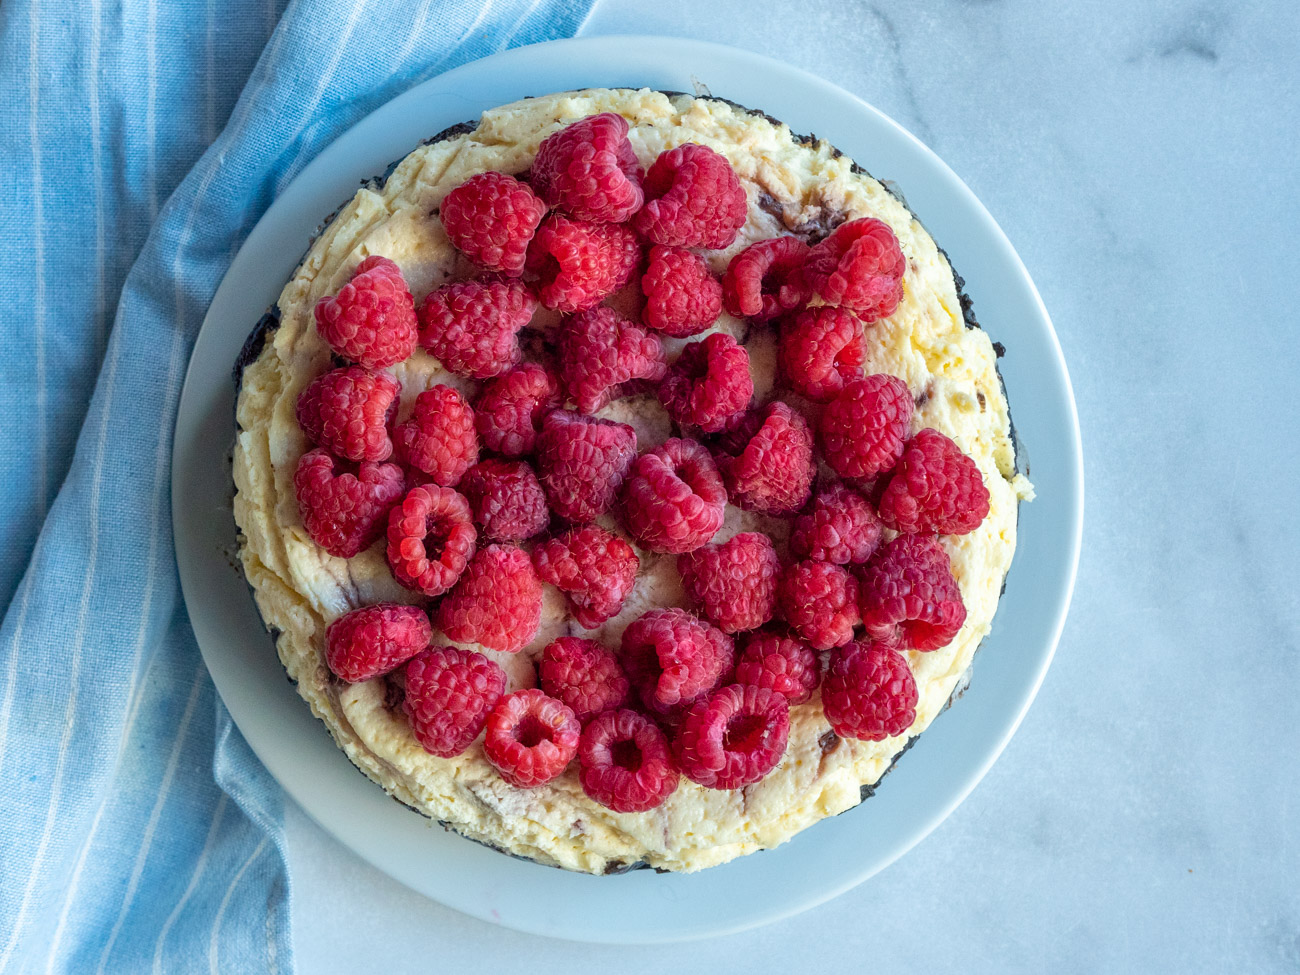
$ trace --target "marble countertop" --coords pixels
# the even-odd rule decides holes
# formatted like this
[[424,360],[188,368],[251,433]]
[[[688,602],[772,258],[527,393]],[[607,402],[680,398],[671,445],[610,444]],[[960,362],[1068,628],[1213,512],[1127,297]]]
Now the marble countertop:
[[881,874],[819,909],[745,934],[682,946],[613,949],[532,938],[476,921],[421,898],[362,862],[292,808],[289,816],[295,933],[300,971],[476,972],[527,963],[536,974],[613,967],[622,972],[842,969],[1004,971],[1300,972],[1300,603],[1293,560],[1300,535],[1300,402],[1296,389],[1300,126],[1300,6],[1286,0],[1037,3],[1027,0],[741,2],[604,0],[583,33],[663,33],[709,39],[769,54],[831,78],[894,117],[930,145],[981,197],[1022,255],[1052,315],[1073,376],[1083,432],[1087,483],[1085,542],[1073,607],[1053,666],[1019,733],[975,793],[921,845]]

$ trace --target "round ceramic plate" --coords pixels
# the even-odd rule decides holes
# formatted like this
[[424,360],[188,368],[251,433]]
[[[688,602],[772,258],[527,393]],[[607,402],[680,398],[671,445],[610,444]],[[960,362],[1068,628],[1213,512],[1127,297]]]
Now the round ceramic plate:
[[[193,352],[175,431],[172,498],[177,557],[188,610],[205,660],[227,708],[255,752],[294,799],[341,842],[396,879],[454,909],[525,931],[579,940],[629,942],[680,940],[737,931],[812,907],[865,880],[904,853],[937,826],[976,785],[1014,733],[1044,677],[1065,618],[1077,564],[1082,526],[1082,467],[1076,411],[1062,354],[1045,309],[1021,261],[989,213],[941,160],[891,119],[825,80],[755,54],[701,42],[664,38],[610,37],[555,42],[508,51],[448,72],[391,101],[348,131],[302,171],[251,232],[216,294]],[[355,770],[287,680],[234,557],[229,449],[234,437],[231,368],[246,336],[289,278],[320,224],[366,178],[383,172],[425,138],[490,108],[529,95],[603,85],[711,93],[769,113],[799,132],[824,136],[879,178],[893,180],[966,280],[979,320],[1008,351],[1001,367],[1022,448],[1019,461],[1036,485],[1038,499],[1021,507],[1019,545],[992,633],[979,653],[970,690],[927,731],[872,798],[853,810],[815,825],[782,846],[688,876],[640,871],[608,878],[574,874],[507,857],[448,832],[400,805]]]

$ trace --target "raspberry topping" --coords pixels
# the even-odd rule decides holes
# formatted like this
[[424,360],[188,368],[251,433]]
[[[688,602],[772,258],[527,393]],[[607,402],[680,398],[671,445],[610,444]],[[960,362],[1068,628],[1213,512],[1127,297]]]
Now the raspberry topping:
[[638,812],[657,807],[677,788],[679,777],[667,738],[654,722],[631,709],[610,710],[595,717],[583,728],[578,749],[580,783],[585,793],[595,801],[617,812]]
[[952,574],[949,556],[934,537],[908,534],[899,536],[881,547],[867,565],[862,575],[860,602],[863,622],[870,638],[889,645],[927,652],[949,644],[965,622],[966,612],[959,586]]
[[725,514],[726,492],[716,466],[707,449],[696,441],[671,438],[659,447],[636,458],[624,484],[624,503],[627,528],[637,542],[653,551],[676,554],[691,551],[708,542],[722,526]]
[[335,675],[350,683],[364,681],[391,671],[428,646],[432,630],[427,614],[419,607],[390,603],[367,606],[350,612],[331,623],[326,630],[326,663]]
[[882,530],[880,521],[868,500],[855,490],[841,483],[824,486],[815,496],[810,509],[795,519],[790,540],[790,551],[799,558],[811,559],[843,565],[865,564],[880,544]]
[[904,733],[915,720],[918,689],[906,658],[898,651],[877,643],[863,641],[850,643],[831,651],[827,673],[822,690],[822,701],[825,715],[835,733],[846,738],[877,741]]
[[481,268],[514,276],[522,273],[527,247],[546,211],[546,206],[525,183],[500,172],[485,172],[474,175],[447,194],[440,207],[440,219],[451,243]]
[[846,309],[828,306],[805,309],[782,327],[779,356],[782,374],[787,385],[796,392],[815,402],[828,402],[843,390],[845,384],[862,376],[865,347],[862,323]]
[[298,464],[294,478],[295,493],[304,526],[313,541],[331,555],[350,558],[369,546],[382,534],[384,520],[393,504],[401,497],[405,484],[401,468],[394,463],[350,462],[337,460],[324,449],[318,448],[303,455]]
[[902,281],[906,266],[906,259],[893,232],[888,225],[877,219],[867,218],[850,221],[839,226],[827,237],[812,248],[804,265],[804,273],[813,290],[830,304],[841,305],[854,311],[867,324],[892,315],[903,295]]
[[719,439],[717,458],[731,501],[740,508],[773,515],[792,514],[807,502],[815,472],[812,434],[806,420],[783,402],[776,401],[759,410],[751,411],[736,428]]
[[913,410],[913,401],[906,384],[899,378],[885,374],[875,374],[848,383],[823,412],[820,422],[820,433],[826,461],[841,476],[851,478],[869,478],[891,469],[901,456]]
[[496,706],[506,686],[506,675],[500,666],[479,653],[457,648],[441,647],[427,650],[408,662],[404,671],[405,685],[403,706],[415,737],[427,752],[440,757],[449,758],[464,752],[483,729],[490,711]]
[[561,396],[557,379],[544,367],[535,363],[524,363],[486,383],[474,406],[476,428],[483,447],[511,459],[532,453],[543,416],[561,404]]
[[650,167],[644,182],[645,204],[632,219],[633,226],[642,236],[654,243],[672,246],[722,248],[731,244],[747,217],[747,198],[736,174],[726,158],[708,147],[686,143],[661,154]]
[[789,708],[783,695],[766,688],[733,684],[721,688],[709,696],[696,702],[686,714],[674,742],[674,752],[683,773],[695,783],[714,789],[736,789],[759,781],[778,763],[786,747],[789,731]]
[[890,528],[903,533],[966,534],[976,529],[988,514],[990,497],[977,464],[951,439],[933,428],[923,428],[905,444],[901,459],[885,487],[879,506],[881,520]]
[[640,262],[640,246],[631,230],[620,224],[599,224],[573,220],[558,214],[553,214],[543,222],[528,249],[526,269],[537,277],[537,292],[543,306],[566,313],[582,311],[593,307],[631,280]]
[[542,604],[542,587],[526,552],[514,545],[490,544],[476,553],[455,586],[439,605],[438,624],[448,638],[459,643],[473,642],[498,651],[516,653],[532,640],[540,624]]
[[338,355],[351,362],[373,369],[391,366],[408,358],[414,350],[417,334],[414,304],[399,267],[386,257],[369,256],[359,264],[350,281],[335,296],[322,298],[314,310],[318,333]]
[[767,688],[784,696],[791,706],[802,703],[810,699],[820,680],[820,666],[816,652],[805,643],[783,632],[765,628],[747,635],[743,649],[738,658],[735,674],[736,683]]
[[542,531],[550,519],[544,493],[533,469],[526,462],[488,459],[470,468],[459,485],[469,503],[474,521],[479,525],[482,536],[489,541],[522,541]]
[[636,435],[632,426],[556,409],[544,418],[538,441],[538,457],[539,477],[553,512],[560,517],[574,523],[590,522],[610,509],[636,454]]
[[520,361],[521,355],[517,334],[532,318],[537,302],[526,286],[516,281],[486,279],[448,284],[430,293],[420,307],[420,343],[452,373],[478,379],[495,377]]
[[602,711],[623,706],[628,700],[630,684],[613,652],[593,640],[568,636],[558,638],[544,649],[538,668],[540,683],[545,693],[569,706],[579,720],[585,722]]
[[469,505],[464,497],[452,489],[429,485],[414,487],[390,513],[387,532],[387,558],[397,582],[432,597],[447,592],[462,574],[477,545],[477,533],[472,523]]
[[761,323],[803,307],[811,296],[801,269],[810,249],[801,239],[789,235],[756,242],[732,258],[722,282],[724,307],[731,314]]
[[660,385],[659,396],[670,416],[681,426],[695,425],[705,432],[717,432],[723,430],[745,410],[753,394],[754,387],[749,368],[749,356],[745,349],[726,333],[714,332],[704,339],[686,345]]
[[729,634],[758,627],[770,620],[774,613],[780,563],[770,539],[764,534],[748,532],[738,534],[720,545],[707,545],[678,557],[678,567],[686,594],[700,609],[701,614]]
[[390,375],[357,366],[348,366],[325,373],[309,384],[299,396],[296,406],[296,414],[299,425],[310,440],[340,458],[355,461],[384,461],[393,453],[388,424],[396,410],[400,384]]
[[624,221],[642,206],[642,171],[628,137],[628,122],[622,117],[611,112],[580,119],[542,140],[531,169],[531,181],[546,202],[581,220],[616,223]]
[[786,567],[781,576],[778,587],[778,599],[783,616],[796,635],[817,650],[823,650],[846,643],[853,638],[853,629],[861,620],[858,602],[859,588],[857,579],[841,566],[812,560],[805,560]]
[[719,630],[682,609],[673,607],[649,611],[629,625],[623,633],[621,646],[625,668],[644,705],[652,711],[662,715],[679,712],[698,698],[710,692],[732,668],[733,648],[731,639]]
[[569,317],[562,326],[558,339],[561,375],[566,389],[580,411],[591,414],[622,394],[619,387],[630,380],[641,379],[656,381],[663,377],[667,369],[662,344],[657,337],[609,307],[598,307]]
[[528,688],[503,696],[488,716],[484,746],[486,757],[505,781],[517,787],[526,788],[544,784],[562,773],[577,751],[581,727],[571,708],[536,688]]
[[575,620],[583,627],[589,629],[599,626],[620,612],[624,600],[633,587],[640,562],[633,548],[625,541],[595,524],[567,531],[536,546],[533,552],[534,566],[540,578],[565,592]]
[[436,385],[416,397],[411,417],[396,428],[395,435],[399,458],[404,464],[425,474],[432,483],[442,487],[455,486],[469,468],[478,460],[478,445],[473,413],[461,394],[449,386]]
[[656,245],[650,249],[648,267],[641,280],[641,288],[647,300],[642,317],[646,325],[674,337],[683,337],[699,333],[715,322],[722,309],[722,285],[714,278],[704,259],[685,248]]

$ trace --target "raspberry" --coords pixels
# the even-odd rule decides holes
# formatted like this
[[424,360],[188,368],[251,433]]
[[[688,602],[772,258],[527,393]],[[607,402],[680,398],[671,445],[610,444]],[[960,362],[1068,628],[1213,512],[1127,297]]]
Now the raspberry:
[[319,334],[339,356],[358,365],[373,369],[391,366],[408,358],[415,349],[417,331],[414,304],[399,267],[386,257],[369,256],[359,264],[349,282],[334,296],[322,298],[315,307],[314,313]]
[[412,488],[389,515],[387,534],[387,559],[397,581],[408,588],[433,596],[446,592],[462,574],[477,545],[477,537],[467,500],[453,489],[428,485]]
[[747,218],[748,206],[745,192],[727,159],[708,147],[686,143],[659,155],[651,166],[644,182],[645,204],[631,219],[637,232],[652,242],[665,245],[716,249],[728,247]]
[[566,389],[581,412],[592,413],[621,395],[619,387],[630,380],[641,379],[656,381],[663,377],[667,369],[662,344],[658,338],[609,307],[599,307],[568,317],[561,328],[558,340],[561,376]]
[[830,304],[843,306],[855,312],[866,323],[872,323],[893,313],[903,295],[902,281],[907,263],[896,237],[888,225],[877,219],[867,218],[850,221],[839,226],[827,237],[811,249],[804,265],[804,274],[813,290]]
[[732,503],[743,509],[774,515],[793,514],[807,502],[815,473],[812,434],[805,419],[783,402],[775,401],[760,410],[751,411],[737,427],[719,439],[718,463]]
[[483,729],[490,711],[496,706],[506,686],[506,675],[500,666],[479,653],[456,648],[440,647],[425,651],[408,662],[404,671],[405,687],[403,706],[415,737],[426,751],[439,757],[450,758],[465,751]]
[[779,358],[782,374],[787,385],[796,392],[815,402],[828,402],[843,390],[846,383],[862,377],[865,348],[862,323],[845,309],[829,306],[820,306],[804,310],[782,328],[779,349]]
[[631,280],[640,261],[640,246],[632,232],[624,225],[588,223],[552,214],[540,227],[528,249],[526,269],[538,277],[537,291],[543,306],[570,314],[594,307]]
[[524,363],[487,383],[474,405],[476,428],[483,446],[508,458],[515,458],[531,453],[535,445],[537,432],[546,413],[562,404],[558,381],[546,368],[534,363]]
[[576,637],[561,637],[545,647],[538,669],[540,684],[545,693],[569,706],[583,723],[606,709],[622,707],[627,701],[631,685],[613,652],[595,641]]
[[762,533],[739,533],[721,545],[708,545],[678,557],[678,567],[686,593],[700,608],[701,614],[729,634],[758,627],[772,618],[775,608],[777,581],[780,570],[780,563],[770,539]]
[[474,642],[494,650],[513,653],[520,650],[533,638],[540,624],[543,590],[526,552],[516,546],[493,544],[477,551],[455,588],[439,604],[438,625],[450,639],[459,643]]
[[527,247],[546,211],[546,206],[525,183],[500,172],[485,172],[474,175],[448,193],[441,204],[440,219],[451,243],[477,265],[489,271],[518,275],[523,269]]
[[531,321],[537,303],[530,291],[520,282],[486,279],[448,284],[431,292],[419,307],[420,343],[451,372],[476,379],[492,378],[519,362],[521,355],[517,332]]
[[295,493],[304,526],[313,541],[331,555],[346,558],[354,556],[374,542],[383,532],[384,517],[404,492],[404,478],[400,467],[392,463],[363,462],[359,464],[337,460],[324,449],[318,448],[303,455],[298,464],[294,478]]
[[885,374],[876,374],[848,383],[823,411],[820,422],[820,434],[826,461],[843,478],[869,478],[892,468],[901,455],[913,410],[913,400],[905,383],[899,378]]
[[589,522],[610,509],[636,454],[636,435],[632,426],[556,409],[545,417],[538,440],[539,477],[553,512],[568,521],[579,524]]
[[870,638],[894,646],[905,646],[918,651],[931,651],[947,645],[957,634],[966,618],[966,611],[958,584],[952,574],[949,556],[933,536],[900,535],[880,548],[867,565],[861,578],[860,601],[862,618]]
[[640,562],[632,547],[622,539],[594,524],[570,530],[537,545],[533,552],[534,566],[540,578],[565,592],[574,617],[581,626],[589,629],[599,626],[620,612],[625,598],[633,587]]
[[790,551],[799,558],[817,560],[842,565],[856,565],[866,563],[880,543],[882,529],[880,521],[868,500],[855,490],[845,485],[830,485],[821,489],[814,498],[810,510],[795,518],[790,539]]
[[733,684],[721,688],[706,698],[697,701],[685,715],[674,742],[674,752],[684,774],[693,781],[708,788],[735,789],[758,782],[779,762],[785,750],[789,732],[789,710],[785,697],[767,688]]
[[817,650],[823,650],[846,643],[853,638],[853,629],[861,620],[858,602],[859,588],[857,579],[840,565],[804,559],[785,568],[778,583],[778,600],[784,617],[796,635]]
[[442,487],[455,486],[469,468],[477,461],[478,447],[473,412],[459,392],[445,385],[436,385],[416,397],[411,417],[396,428],[395,435],[399,459],[406,465],[427,475],[432,482]]
[[396,411],[401,386],[391,375],[357,366],[348,366],[325,373],[308,385],[297,399],[296,412],[299,425],[310,440],[340,458],[355,461],[384,461],[391,455],[393,449],[387,425]]
[[642,170],[628,138],[628,122],[614,113],[604,113],[579,120],[550,135],[540,144],[531,169],[531,183],[548,203],[579,219],[597,222],[620,223],[642,206]]
[[348,613],[332,622],[326,629],[326,661],[333,674],[350,683],[362,682],[391,671],[428,646],[432,630],[427,614],[419,607],[390,603],[367,606]]
[[820,668],[817,653],[805,643],[783,632],[766,629],[749,634],[738,660],[735,673],[736,683],[767,688],[784,696],[791,706],[802,703],[810,699],[820,680]]
[[933,428],[924,428],[905,443],[901,459],[885,487],[879,506],[881,520],[889,527],[901,533],[932,532],[955,535],[968,533],[977,528],[989,512],[989,494],[977,464],[951,439]]
[[659,447],[640,456],[633,463],[624,486],[624,502],[627,528],[637,542],[653,551],[675,554],[692,551],[710,540],[723,525],[727,495],[716,466],[707,449],[696,441],[670,438]]
[[641,280],[641,289],[647,300],[642,316],[646,325],[674,338],[697,334],[716,322],[722,307],[722,286],[713,275],[703,258],[684,248],[655,245],[649,252],[648,267]]
[[585,793],[595,801],[617,812],[641,812],[658,806],[677,788],[679,777],[667,737],[652,720],[632,710],[607,711],[592,719],[583,729],[578,749],[580,783]]
[[832,651],[822,691],[822,703],[826,717],[835,733],[841,737],[877,741],[904,733],[915,720],[918,689],[906,658],[896,650],[870,641],[849,643]]
[[730,314],[757,322],[764,322],[806,306],[811,295],[801,270],[810,248],[800,239],[790,235],[758,241],[733,257],[722,280],[724,306]]
[[486,757],[506,782],[521,789],[543,784],[561,774],[577,750],[582,727],[570,708],[536,688],[528,688],[503,696],[488,715],[484,745]]
[[478,463],[465,474],[460,486],[469,503],[474,520],[479,525],[482,536],[489,541],[521,541],[531,537],[544,529],[549,521],[549,512],[544,493],[533,469],[525,462],[490,459]]
[[719,432],[746,410],[754,389],[747,351],[728,334],[716,332],[703,339],[686,345],[660,385],[659,396],[670,416],[681,426],[695,425],[705,432]]
[[644,705],[661,716],[678,712],[715,688],[733,665],[733,648],[731,639],[719,630],[679,607],[650,610],[630,624],[624,631],[621,644],[624,666]]

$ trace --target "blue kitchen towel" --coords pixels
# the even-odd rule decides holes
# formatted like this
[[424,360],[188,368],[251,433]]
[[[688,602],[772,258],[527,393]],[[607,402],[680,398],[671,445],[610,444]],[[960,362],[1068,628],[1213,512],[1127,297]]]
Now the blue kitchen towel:
[[5,0],[0,6],[0,505],[0,596],[7,605],[0,631],[0,972],[271,972],[292,970],[282,794],[234,729],[204,669],[182,604],[173,556],[168,488],[172,430],[185,365],[202,317],[236,249],[274,197],[314,154],[366,113],[423,78],[503,48],[574,34],[588,13],[590,0],[292,0],[141,0]]

